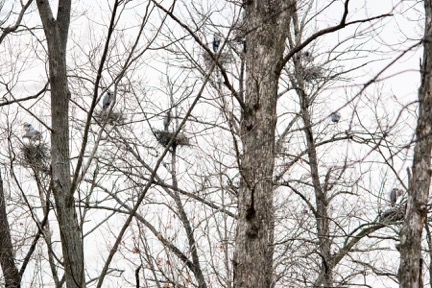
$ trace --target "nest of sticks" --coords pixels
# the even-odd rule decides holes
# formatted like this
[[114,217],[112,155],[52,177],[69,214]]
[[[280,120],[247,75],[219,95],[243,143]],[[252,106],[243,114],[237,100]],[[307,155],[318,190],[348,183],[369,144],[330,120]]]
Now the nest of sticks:
[[380,220],[383,222],[394,222],[403,221],[405,216],[406,204],[407,203],[405,203],[390,208],[382,213],[380,216]]
[[174,138],[175,132],[168,131],[162,130],[155,130],[154,134],[158,142],[166,148],[173,137],[172,145],[170,146],[190,146],[189,139],[182,133],[178,133]]
[[[221,52],[221,55],[220,55],[218,60],[221,64],[223,66],[231,63],[232,61],[232,55],[228,52]],[[205,69],[210,69],[212,66],[214,62],[212,55],[211,55],[206,52],[205,51],[202,55],[205,67],[207,68]],[[217,55],[214,55],[214,57],[217,57]]]
[[115,125],[124,124],[126,118],[122,112],[112,111],[106,111],[102,110],[96,113],[95,112],[95,117],[98,122],[101,123],[105,122],[110,125]]
[[311,66],[313,67],[308,67],[304,68],[303,79],[308,82],[316,81],[320,79],[324,78],[324,74],[322,68],[321,68],[317,66]]
[[46,143],[40,142],[37,144],[33,142],[25,143],[21,148],[21,162],[24,167],[34,168],[43,172],[49,172],[49,159],[50,161],[49,147]]

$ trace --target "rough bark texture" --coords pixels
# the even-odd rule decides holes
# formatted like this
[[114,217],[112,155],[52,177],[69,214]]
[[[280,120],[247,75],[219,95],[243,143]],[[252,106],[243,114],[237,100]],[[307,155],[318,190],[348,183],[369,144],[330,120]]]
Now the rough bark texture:
[[408,196],[408,201],[405,220],[401,232],[401,243],[400,248],[401,256],[399,272],[400,287],[410,288],[411,287],[423,287],[422,274],[422,265],[421,246],[422,234],[424,222],[427,216],[427,203],[431,178],[432,118],[432,76],[431,72],[432,64],[432,0],[425,0],[425,25],[424,48],[423,62],[421,68],[421,85],[419,91],[419,114],[416,132],[416,144],[414,150],[414,156],[412,170],[412,176]]
[[289,1],[263,0],[265,1],[248,1],[245,5],[245,12],[247,32],[246,39],[246,83],[245,104],[241,132],[241,138],[243,146],[243,156],[240,163],[241,183],[238,202],[239,214],[234,261],[234,279],[235,287],[272,287],[272,262],[273,250],[271,245],[273,237],[273,185],[272,180],[274,168],[275,148],[276,105],[279,74],[276,68],[281,60],[289,27],[289,18],[288,13]]
[[20,287],[21,277],[17,268],[15,264],[13,247],[11,239],[9,224],[7,218],[6,206],[4,193],[3,186],[3,182],[0,171],[0,263],[3,274],[4,279],[6,288],[15,288]]
[[319,244],[318,253],[322,261],[321,273],[316,282],[316,287],[321,287],[322,284],[325,287],[333,287],[333,281],[332,272],[333,268],[331,250],[331,243],[329,226],[328,207],[328,199],[326,191],[322,187],[319,174],[319,168],[315,142],[312,129],[312,125],[313,125],[309,111],[310,106],[308,96],[301,92],[302,95],[300,100],[302,109],[302,116],[305,128],[304,130],[306,137],[310,170],[315,194],[316,208],[316,213],[315,215],[317,223],[318,241]]
[[57,13],[57,19],[54,18],[48,1],[38,0],[37,4],[47,41],[48,47],[49,77],[51,88],[51,109],[52,133],[51,138],[52,176],[52,183],[58,221],[60,229],[66,284],[68,288],[77,287],[85,287],[83,248],[82,234],[75,209],[73,191],[71,191],[70,168],[69,135],[69,116],[68,112],[70,96],[66,71],[66,50],[70,20],[71,0],[65,0],[59,1],[59,5]]

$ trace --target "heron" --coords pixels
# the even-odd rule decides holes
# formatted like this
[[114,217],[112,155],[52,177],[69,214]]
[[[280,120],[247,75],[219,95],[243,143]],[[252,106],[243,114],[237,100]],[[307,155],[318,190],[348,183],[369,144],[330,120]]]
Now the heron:
[[167,131],[168,131],[169,126],[171,121],[171,110],[170,108],[167,112],[165,117],[164,118],[164,123],[163,121],[164,126],[164,130]]
[[113,94],[112,92],[108,90],[104,95],[103,100],[103,110],[106,111],[109,107],[110,106],[113,99],[112,98]]
[[330,118],[331,116],[331,121],[334,123],[338,123],[341,117],[341,114],[340,113],[336,111],[336,112],[331,113]]
[[312,53],[308,51],[306,51],[301,54],[301,58],[307,63],[309,63],[313,62],[314,58],[312,55]]
[[390,200],[390,204],[391,206],[395,206],[396,202],[399,196],[400,197],[402,194],[402,190],[397,188],[394,188],[390,191],[389,196]]
[[218,52],[221,41],[221,38],[219,34],[217,33],[214,34],[214,35],[212,44],[214,53],[217,53]]
[[27,123],[24,123],[23,126],[26,133],[26,134],[21,137],[24,138],[28,138],[31,142],[40,141],[42,138],[42,136],[40,132],[34,128],[31,124]]

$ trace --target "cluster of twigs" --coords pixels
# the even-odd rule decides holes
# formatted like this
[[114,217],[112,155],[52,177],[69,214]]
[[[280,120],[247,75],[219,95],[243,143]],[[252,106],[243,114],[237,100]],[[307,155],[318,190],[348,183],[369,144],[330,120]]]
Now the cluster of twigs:
[[24,143],[21,148],[21,162],[24,167],[33,168],[40,171],[45,172],[49,172],[49,165],[50,157],[49,148],[48,144],[41,142],[37,144],[33,142],[28,143]]
[[[233,59],[232,60],[232,55],[228,52],[221,52],[219,57],[218,60],[223,66],[231,63]],[[205,65],[206,69],[210,69],[212,66],[214,62],[213,58],[211,55],[206,52],[205,51],[202,55],[204,63],[204,67]],[[213,56],[216,57],[217,57],[217,55]]]
[[317,81],[324,78],[324,75],[323,70],[321,67],[317,66],[312,66],[308,67],[304,67],[303,74],[303,78],[306,82],[310,82]]
[[182,133],[178,133],[174,138],[175,132],[168,131],[162,130],[155,130],[154,134],[158,142],[165,147],[168,146],[168,145],[173,137],[172,146],[190,146],[189,139]]
[[400,221],[404,220],[406,208],[406,203],[402,203],[399,205],[397,205],[390,208],[383,212],[380,216],[380,220],[383,222],[393,222]]
[[115,125],[124,124],[126,118],[122,112],[112,111],[108,112],[108,111],[101,110],[100,112],[96,112],[95,115],[96,120],[100,123],[105,123],[105,122],[110,125]]

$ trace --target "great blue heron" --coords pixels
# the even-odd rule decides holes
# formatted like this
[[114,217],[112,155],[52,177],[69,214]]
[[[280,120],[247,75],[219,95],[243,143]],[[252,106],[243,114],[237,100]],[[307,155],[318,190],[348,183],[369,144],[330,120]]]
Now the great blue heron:
[[399,197],[402,195],[402,190],[397,188],[393,188],[390,192],[389,195],[390,205],[393,206],[395,205],[398,198]]
[[331,121],[334,123],[338,123],[341,117],[341,114],[338,112],[333,112],[332,114],[331,112],[330,118],[331,116]]
[[221,41],[221,38],[219,34],[217,33],[215,33],[213,39],[212,46],[214,53],[218,52]]
[[40,132],[35,129],[34,128],[31,124],[27,123],[24,123],[23,126],[26,133],[26,134],[21,137],[23,138],[27,138],[31,141],[33,142],[36,141],[40,141],[42,138],[42,136]]
[[166,130],[167,132],[171,121],[171,110],[172,109],[168,110],[165,117],[164,116],[164,121],[163,123],[165,132]]
[[302,52],[301,56],[302,60],[306,63],[310,63],[313,62],[314,58],[312,55],[312,53],[308,51],[304,51],[306,52]]
[[108,90],[104,95],[103,100],[103,109],[104,111],[108,109],[111,104],[111,103],[113,100],[112,98],[113,94],[112,92]]

